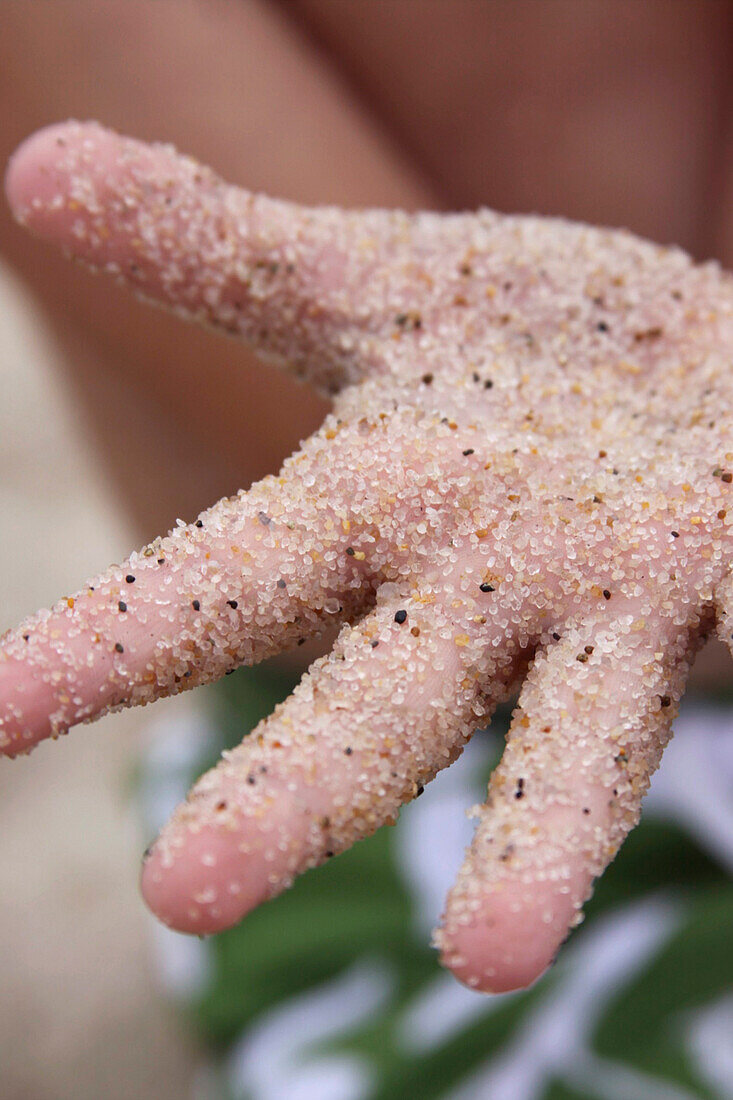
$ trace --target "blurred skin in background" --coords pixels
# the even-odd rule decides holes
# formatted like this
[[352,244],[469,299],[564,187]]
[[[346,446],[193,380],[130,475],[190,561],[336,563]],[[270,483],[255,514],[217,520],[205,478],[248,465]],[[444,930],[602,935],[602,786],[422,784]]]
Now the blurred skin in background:
[[[138,138],[171,141],[233,182],[301,202],[439,208],[493,207],[503,211],[536,212],[631,228],[642,235],[733,265],[733,82],[728,57],[733,8],[722,0],[352,0],[105,0],[56,0],[52,3],[3,0],[0,41],[0,157],[3,161],[30,131],[66,117],[92,118]],[[65,354],[69,383],[104,456],[120,505],[132,513],[142,541],[280,466],[284,457],[322,421],[326,404],[283,374],[260,367],[247,349],[132,301],[120,291],[68,263],[15,227],[5,207],[0,212],[0,249],[46,308]]]

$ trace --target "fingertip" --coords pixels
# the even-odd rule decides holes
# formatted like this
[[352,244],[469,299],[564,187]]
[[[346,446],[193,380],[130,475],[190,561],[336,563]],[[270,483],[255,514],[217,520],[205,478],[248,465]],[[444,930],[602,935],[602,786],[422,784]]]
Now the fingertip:
[[268,898],[267,875],[257,861],[246,861],[239,844],[240,835],[205,826],[195,833],[189,833],[179,847],[164,840],[158,842],[146,853],[141,874],[141,890],[147,906],[164,924],[180,932],[203,935],[222,931],[235,925],[251,910]]
[[540,978],[553,961],[570,928],[577,919],[578,908],[574,891],[565,892],[557,883],[540,883],[524,884],[509,882],[499,886],[483,898],[450,902],[443,929],[439,935],[442,962],[462,983],[479,992],[502,993],[526,988]]
[[[175,211],[168,211],[168,223],[161,228],[158,214],[172,202],[172,194],[191,194],[210,176],[187,158],[180,157],[171,146],[147,143],[122,135],[95,122],[71,122],[50,125],[28,137],[14,153],[6,170],[5,187],[7,198],[16,220],[35,235],[67,251],[94,268],[131,278],[136,288],[169,301],[168,291],[162,291],[159,277],[162,254],[168,255],[184,222]],[[151,220],[143,229],[140,222],[148,216]]]
[[4,183],[6,197],[16,218],[24,222],[28,220],[36,202],[45,204],[57,193],[59,181],[58,163],[69,148],[79,144],[84,137],[95,131],[103,133],[102,128],[93,123],[83,124],[73,120],[49,125],[33,133],[20,144],[11,156],[6,170]]
[[11,759],[29,753],[43,738],[66,731],[63,722],[54,723],[52,716],[60,710],[57,692],[52,685],[33,675],[33,671],[21,662],[6,655],[0,662],[0,755]]

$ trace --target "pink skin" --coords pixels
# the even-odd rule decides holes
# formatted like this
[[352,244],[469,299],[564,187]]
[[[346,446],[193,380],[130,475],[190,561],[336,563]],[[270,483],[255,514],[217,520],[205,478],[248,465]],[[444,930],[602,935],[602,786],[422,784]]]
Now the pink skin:
[[143,868],[143,892],[150,907],[170,926],[198,933],[224,929],[310,868],[395,818],[401,805],[458,755],[471,734],[528,671],[506,750],[436,938],[444,963],[474,989],[502,991],[530,984],[550,963],[599,875],[639,816],[641,800],[669,734],[691,655],[718,614],[720,634],[728,639],[732,409],[733,293],[726,275],[625,235],[541,219],[306,210],[239,190],[167,147],[142,145],[91,125],[69,123],[36,133],[13,157],[5,183],[11,207],[28,228],[157,302],[244,339],[334,397],[334,413],[280,472],[215,507],[5,636],[0,654],[0,750],[10,757],[112,707],[153,701],[284,649],[338,621],[343,627],[331,654],[315,664],[291,697],[197,786],[160,835]]

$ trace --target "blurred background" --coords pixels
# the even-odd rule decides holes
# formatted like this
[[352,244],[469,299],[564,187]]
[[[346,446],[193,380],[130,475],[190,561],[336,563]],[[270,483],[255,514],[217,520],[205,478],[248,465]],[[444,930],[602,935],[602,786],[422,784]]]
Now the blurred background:
[[[501,744],[505,714],[388,829],[303,880],[231,932],[203,942],[167,933],[147,916],[135,890],[139,853],[198,772],[285,696],[301,670],[288,660],[241,672],[208,690],[107,719],[0,769],[0,1094],[4,1100],[201,1097],[226,1100],[396,1100],[407,1095],[448,1100],[628,1100],[733,1097],[733,720],[730,659],[710,646],[699,657],[692,689],[638,829],[610,869],[556,967],[529,992],[485,998],[461,988],[439,968],[427,940],[471,832],[463,808],[478,799]],[[237,183],[300,201],[539,212],[621,226],[733,266],[733,6],[725,0],[79,0],[4,0],[0,6],[0,160],[38,126],[67,117],[92,118],[141,138],[170,140]],[[256,365],[247,350],[141,306],[24,235],[0,210],[0,631],[185,516],[271,471],[318,424],[326,405],[285,376]]]

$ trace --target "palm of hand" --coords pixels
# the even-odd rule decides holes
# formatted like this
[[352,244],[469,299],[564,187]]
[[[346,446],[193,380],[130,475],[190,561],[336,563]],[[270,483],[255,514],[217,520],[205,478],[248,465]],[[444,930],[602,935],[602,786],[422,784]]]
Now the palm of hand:
[[720,271],[624,235],[542,219],[302,211],[226,187],[192,162],[85,127],[70,126],[42,134],[15,160],[9,183],[11,199],[24,220],[98,267],[107,266],[149,296],[243,336],[334,395],[334,413],[280,472],[169,535],[6,637],[0,665],[0,736],[9,755],[115,705],[143,702],[200,683],[296,643],[336,619],[346,622],[332,652],[315,665],[291,698],[194,790],[155,846],[143,870],[146,898],[163,919],[179,928],[205,932],[228,926],[303,871],[372,832],[456,755],[496,702],[509,696],[532,660],[506,750],[438,936],[445,961],[464,981],[482,989],[506,989],[530,982],[547,965],[598,875],[638,817],[640,801],[666,741],[691,654],[718,610],[722,634],[731,597],[727,572],[733,433],[727,349],[733,344],[733,293]]

